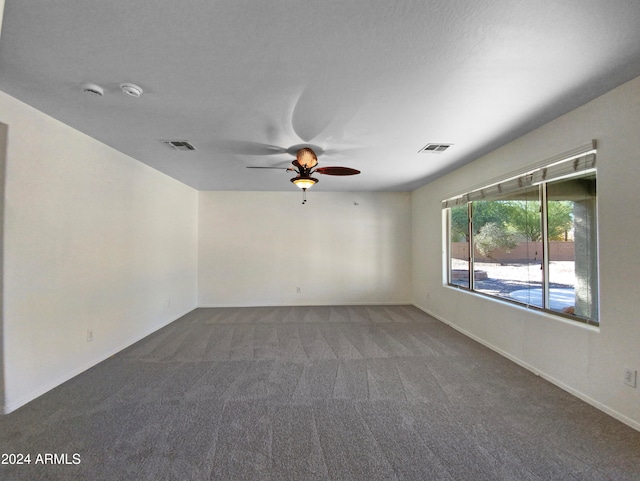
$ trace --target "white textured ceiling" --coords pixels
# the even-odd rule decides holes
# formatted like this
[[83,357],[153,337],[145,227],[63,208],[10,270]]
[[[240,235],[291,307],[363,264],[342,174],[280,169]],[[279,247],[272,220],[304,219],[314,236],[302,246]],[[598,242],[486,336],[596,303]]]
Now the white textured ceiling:
[[[199,190],[295,190],[284,170],[249,170],[246,166],[287,166],[293,157],[282,151],[295,145],[310,144],[321,149],[320,166],[340,165],[361,170],[363,174],[351,177],[322,177],[314,190],[410,190],[490,151],[640,74],[640,1],[634,0],[424,0],[420,1],[358,0],[113,0],[97,2],[82,0],[6,0],[0,47],[0,89],[63,122]],[[198,149],[193,152],[173,152],[159,140],[189,140]],[[429,141],[455,144],[441,155],[417,154]],[[145,90],[137,100],[120,93],[118,84],[131,81]],[[82,83],[92,81],[106,90],[100,99],[82,93]],[[260,143],[278,147],[268,150]]]

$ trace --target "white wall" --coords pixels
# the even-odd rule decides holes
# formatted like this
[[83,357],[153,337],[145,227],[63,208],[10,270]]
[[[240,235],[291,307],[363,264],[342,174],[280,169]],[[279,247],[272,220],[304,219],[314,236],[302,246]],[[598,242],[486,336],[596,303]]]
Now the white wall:
[[[420,307],[636,428],[640,430],[640,391],[623,384],[623,368],[640,369],[640,304],[637,293],[640,276],[640,262],[629,246],[637,246],[640,238],[640,188],[640,77],[464,167],[413,192],[412,201],[413,302]],[[440,201],[482,182],[567,151],[592,139],[597,139],[600,279],[600,329],[595,329],[443,286],[442,226]]]
[[[4,94],[0,92],[0,121],[8,125],[8,138],[4,216],[4,336],[5,411],[12,410],[196,307],[197,259],[197,192]],[[93,330],[94,340],[87,343],[87,332]]]
[[3,17],[5,4],[5,0],[0,0],[0,35],[1,33],[3,22],[2,23]]
[[4,289],[3,287],[4,281],[4,249],[3,245],[4,241],[4,207],[5,175],[7,140],[7,125],[0,123],[0,412],[1,414],[4,398],[4,360],[3,317],[4,309],[3,305],[4,295]]
[[302,192],[199,192],[199,306],[227,306],[409,303],[410,299],[410,193],[371,193],[319,192],[312,189],[308,193],[308,204],[301,205]]

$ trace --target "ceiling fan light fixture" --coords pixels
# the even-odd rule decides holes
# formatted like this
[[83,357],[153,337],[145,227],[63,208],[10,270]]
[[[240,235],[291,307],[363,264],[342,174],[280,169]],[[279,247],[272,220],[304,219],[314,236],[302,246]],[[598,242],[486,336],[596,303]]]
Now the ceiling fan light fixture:
[[291,183],[292,182],[297,186],[302,189],[305,190],[311,187],[317,183],[318,183],[318,180],[314,178],[310,177],[297,176],[297,177],[291,179]]

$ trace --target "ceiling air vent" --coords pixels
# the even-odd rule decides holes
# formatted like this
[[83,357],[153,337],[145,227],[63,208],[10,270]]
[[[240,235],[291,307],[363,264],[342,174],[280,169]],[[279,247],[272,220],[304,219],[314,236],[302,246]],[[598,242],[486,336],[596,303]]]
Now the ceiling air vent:
[[431,143],[430,143],[418,151],[418,153],[441,153],[447,150],[447,149],[454,144]]
[[188,141],[184,140],[164,140],[160,141],[174,150],[183,151],[192,151],[196,150],[194,146]]

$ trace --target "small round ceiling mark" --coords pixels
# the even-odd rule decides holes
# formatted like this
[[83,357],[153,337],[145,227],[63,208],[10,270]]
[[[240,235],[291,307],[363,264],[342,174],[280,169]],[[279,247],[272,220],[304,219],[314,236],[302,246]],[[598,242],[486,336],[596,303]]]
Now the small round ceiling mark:
[[86,83],[82,84],[83,93],[95,97],[102,97],[104,94],[104,89],[98,85],[97,84],[89,83]]
[[141,96],[143,92],[142,88],[134,84],[130,83],[122,83],[121,85],[120,83],[120,88],[124,94],[128,95],[132,97],[137,98]]

